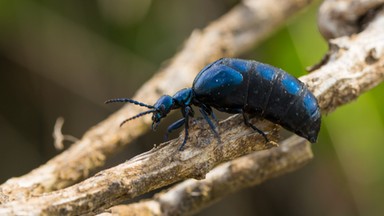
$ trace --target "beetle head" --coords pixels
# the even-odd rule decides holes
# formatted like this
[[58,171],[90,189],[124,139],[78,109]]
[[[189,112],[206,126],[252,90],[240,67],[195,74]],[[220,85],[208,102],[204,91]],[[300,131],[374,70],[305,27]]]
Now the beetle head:
[[175,102],[173,98],[171,96],[167,95],[164,95],[160,97],[154,105],[154,107],[155,111],[153,112],[152,121],[153,121],[152,126],[152,130],[156,130],[156,129],[160,122],[162,118],[166,117],[166,116],[171,110],[175,108]]
[[123,121],[120,125],[121,126],[127,122],[140,117],[148,114],[153,113],[152,120],[153,121],[152,125],[152,129],[155,131],[162,118],[166,117],[167,114],[173,109],[178,108],[178,105],[176,105],[175,101],[171,96],[167,95],[162,95],[153,106],[131,99],[127,98],[120,98],[107,100],[105,103],[124,102],[132,103],[136,105],[146,107],[150,109],[148,110],[140,113],[134,116]]

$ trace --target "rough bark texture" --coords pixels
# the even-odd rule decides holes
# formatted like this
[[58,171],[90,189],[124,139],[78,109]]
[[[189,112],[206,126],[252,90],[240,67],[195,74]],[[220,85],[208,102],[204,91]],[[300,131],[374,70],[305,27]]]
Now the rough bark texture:
[[119,205],[111,208],[104,215],[180,215],[192,214],[230,194],[243,188],[249,187],[260,183],[268,179],[281,175],[299,168],[311,159],[313,155],[309,143],[304,139],[295,135],[290,138],[282,142],[279,148],[274,148],[267,151],[263,151],[255,152],[220,165],[207,174],[206,179],[200,180],[189,179],[169,189],[168,191],[157,194],[153,199],[141,201],[141,202],[128,205]]
[[325,0],[319,9],[318,20],[318,27],[324,38],[329,39],[353,34],[358,32],[362,30],[367,23],[368,23],[375,13],[375,10],[379,9],[384,4],[384,0]]
[[[208,171],[218,164],[258,150],[274,147],[274,143],[264,143],[262,137],[244,126],[239,116],[234,116],[219,124],[222,143],[218,143],[203,121],[192,121],[191,138],[183,152],[176,151],[183,138],[176,139],[163,144],[116,167],[103,171],[80,183],[64,189],[31,197],[27,190],[32,190],[32,195],[52,190],[52,184],[47,191],[44,182],[38,182],[39,190],[33,190],[33,184],[27,184],[29,179],[34,180],[37,171],[24,177],[7,182],[1,188],[0,194],[4,204],[0,206],[0,214],[77,214],[99,212],[121,201],[187,178],[203,179]],[[298,168],[312,157],[310,149],[299,140],[291,143],[289,139],[279,147],[268,151],[258,152],[247,155],[216,168],[204,181],[188,180],[155,197],[154,199],[126,206],[118,206],[111,209],[112,212],[119,213],[122,207],[133,210],[142,209],[137,213],[152,215],[195,212],[229,193]],[[331,45],[326,60],[310,74],[301,78],[308,86],[318,99],[322,112],[327,113],[348,102],[355,99],[361,94],[376,86],[384,80],[384,11],[376,11],[374,18],[358,33],[329,41]],[[105,154],[114,152],[117,148],[109,146],[109,151],[100,151],[104,143],[110,143],[113,136],[115,144],[126,142],[145,130],[130,130],[138,134],[129,134],[123,129],[119,129],[117,123],[130,114],[125,108],[95,128],[80,141],[98,146],[99,150],[96,156],[83,158],[78,164],[90,163],[94,161],[104,161]],[[57,189],[80,179],[79,172],[74,172],[72,180],[58,181],[54,178],[47,178],[57,173],[54,159],[42,168],[52,168],[48,177],[40,179],[51,183],[63,183]],[[270,139],[276,139],[277,127],[265,121],[256,124],[263,130],[270,132]],[[168,73],[162,72],[153,79],[167,79]],[[142,119],[140,124],[142,128],[148,123],[148,119]],[[150,80],[143,88],[143,92],[152,85]],[[70,156],[74,152],[66,151],[63,155]],[[158,82],[160,92],[169,89],[161,87]],[[89,171],[91,165],[79,171]],[[107,124],[109,136],[104,135]],[[221,189],[227,184],[228,191]],[[171,65],[176,64],[178,56]],[[88,174],[83,172],[82,177]],[[23,183],[27,186],[22,189]],[[62,168],[68,168],[61,164]]]
[[[269,0],[257,1],[245,1],[234,8],[222,17],[202,30],[195,30],[185,44],[184,48],[170,61],[169,65],[159,72],[139,89],[134,98],[150,104],[155,102],[161,94],[172,94],[182,88],[190,86],[195,76],[203,66],[212,61],[224,56],[228,57],[238,55],[249,49],[279,27],[292,15],[309,4],[312,0],[291,0],[287,1]],[[150,120],[148,116],[136,120],[134,124],[128,124],[120,129],[119,125],[124,119],[141,111],[138,107],[127,105],[85,133],[83,137],[69,148],[40,167],[21,177],[10,179],[0,186],[0,203],[5,203],[13,200],[24,199],[44,193],[64,188],[88,177],[90,171],[103,165],[107,156],[116,152],[124,145],[146,132],[149,128]]]
[[342,105],[355,99],[364,92],[369,90],[382,82],[384,78],[384,20],[383,9],[376,14],[376,18],[360,33],[329,40],[330,48],[325,59],[321,64],[317,66],[319,69],[300,79],[307,84],[309,88],[318,99],[319,105],[324,112],[329,112]]
[[[104,209],[113,205],[155,189],[189,178],[201,179],[214,167],[221,163],[252,152],[270,148],[277,145],[274,141],[266,144],[262,136],[243,124],[242,116],[233,116],[219,124],[221,139],[221,143],[213,136],[204,120],[192,122],[189,142],[183,151],[179,151],[178,146],[182,143],[183,138],[170,141],[111,169],[105,170],[77,184],[67,188],[28,199],[9,202],[0,207],[0,214],[14,214],[18,215],[29,214],[39,215],[74,214],[83,214]],[[274,140],[277,135],[276,126],[266,121],[256,123],[263,131],[270,131],[269,139]]]

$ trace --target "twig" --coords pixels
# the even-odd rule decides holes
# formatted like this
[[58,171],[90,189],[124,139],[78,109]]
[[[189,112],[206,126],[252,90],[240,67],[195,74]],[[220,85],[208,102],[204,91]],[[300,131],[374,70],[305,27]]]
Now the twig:
[[357,33],[363,29],[365,24],[370,21],[371,16],[375,9],[384,4],[384,0],[325,0],[319,9],[319,16],[318,23],[319,29],[322,34],[324,38],[329,39],[344,36],[350,35],[354,33]]
[[169,215],[183,215],[192,214],[234,192],[244,188],[259,184],[267,180],[297,169],[301,167],[313,158],[310,144],[304,139],[295,135],[290,138],[282,142],[279,148],[274,148],[267,151],[263,151],[255,152],[220,165],[207,174],[206,179],[202,180],[189,179],[171,188],[167,191],[155,195],[153,199],[146,200],[128,205],[120,205],[110,208],[104,215],[118,215],[122,216],[135,215]]
[[324,112],[329,112],[340,106],[353,100],[363,93],[371,89],[381,83],[384,79],[384,10],[380,10],[377,14],[375,19],[360,33],[346,37],[346,36],[330,40],[330,48],[327,54],[327,60],[320,65],[318,70],[312,72],[312,73],[301,78],[318,99],[319,105]]
[[75,142],[79,140],[75,137],[70,135],[63,135],[61,131],[64,123],[64,119],[63,117],[58,117],[54,126],[53,136],[54,140],[54,147],[58,150],[62,150],[64,147],[64,141],[68,141]]
[[[162,93],[171,94],[184,87],[190,86],[193,79],[199,70],[207,63],[221,57],[238,55],[249,49],[283,24],[288,18],[307,5],[312,1],[292,0],[283,1],[275,0],[261,0],[259,1],[245,1],[234,8],[225,15],[201,31],[195,30],[187,41],[183,49],[170,61],[169,65],[158,73],[141,88],[134,97],[148,103],[153,103]],[[90,171],[103,165],[107,156],[116,152],[122,147],[148,130],[150,119],[144,117],[129,125],[119,128],[119,123],[126,118],[140,111],[137,107],[128,105],[86,132],[82,138],[65,151],[38,168],[21,177],[10,179],[0,186],[0,203],[5,203],[13,200],[24,199],[47,192],[67,187],[87,177]]]

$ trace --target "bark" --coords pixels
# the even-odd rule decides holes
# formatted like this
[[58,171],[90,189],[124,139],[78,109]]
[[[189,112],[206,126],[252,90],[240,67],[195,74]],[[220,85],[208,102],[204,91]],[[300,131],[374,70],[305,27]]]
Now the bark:
[[325,0],[319,9],[318,22],[318,27],[324,38],[329,39],[353,34],[359,32],[364,29],[365,25],[370,21],[375,14],[378,9],[384,4],[384,0]]
[[[98,174],[70,187],[64,189],[30,198],[26,200],[18,200],[6,203],[0,207],[0,214],[10,214],[21,215],[25,214],[40,215],[54,215],[58,214],[75,215],[98,211],[158,188],[189,178],[202,179],[209,170],[221,163],[252,152],[270,148],[278,145],[273,142],[266,143],[262,136],[243,124],[242,116],[237,115],[219,123],[221,142],[215,138],[204,120],[192,122],[188,143],[183,151],[179,151],[178,146],[183,142],[183,137],[162,144],[128,161],[110,169],[99,172]],[[269,139],[276,140],[277,126],[265,121],[256,124],[264,131],[269,131]]]
[[162,192],[156,195],[151,199],[128,205],[120,205],[112,207],[105,213],[99,215],[118,215],[122,216],[135,215],[185,215],[192,214],[221,199],[227,195],[248,187],[261,183],[269,179],[297,169],[301,167],[309,161],[313,157],[310,145],[305,139],[294,135],[290,138],[283,141],[279,148],[274,148],[267,151],[258,151],[222,164],[209,172],[204,180],[189,179],[171,188],[167,192]]

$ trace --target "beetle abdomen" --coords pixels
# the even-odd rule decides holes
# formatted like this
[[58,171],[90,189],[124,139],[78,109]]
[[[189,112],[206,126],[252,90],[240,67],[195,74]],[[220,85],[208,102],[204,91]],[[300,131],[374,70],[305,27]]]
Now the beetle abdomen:
[[316,142],[319,129],[320,129],[321,117],[320,111],[316,99],[313,95],[302,82],[280,69],[261,63],[255,62],[255,70],[251,71],[248,95],[248,108],[247,112],[253,112],[273,122],[281,125],[285,128],[307,139],[312,142]]

